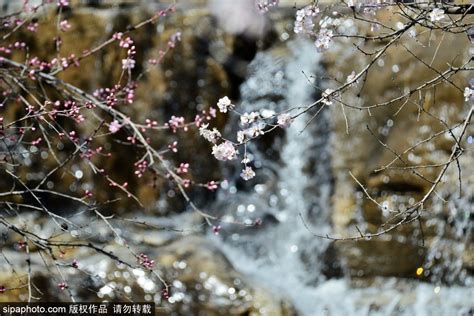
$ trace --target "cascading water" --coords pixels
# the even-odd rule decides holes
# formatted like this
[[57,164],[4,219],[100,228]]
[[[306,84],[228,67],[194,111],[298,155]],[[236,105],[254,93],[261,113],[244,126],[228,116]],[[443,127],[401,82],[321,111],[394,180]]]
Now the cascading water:
[[[325,278],[321,273],[321,260],[316,260],[326,250],[327,242],[323,240],[315,240],[305,227],[299,215],[308,220],[308,224],[321,233],[329,232],[330,227],[328,223],[329,198],[331,193],[330,164],[328,152],[328,138],[323,136],[328,128],[326,113],[322,112],[306,130],[305,125],[309,116],[300,117],[287,129],[283,138],[275,140],[274,148],[263,152],[256,148],[250,148],[256,166],[262,166],[257,172],[265,175],[263,181],[247,191],[236,193],[233,187],[222,192],[217,205],[231,219],[246,220],[258,217],[263,218],[263,224],[261,228],[241,233],[237,227],[233,232],[231,227],[223,231],[224,241],[219,244],[235,265],[244,272],[254,275],[267,284],[271,284],[281,293],[293,293],[292,299],[300,302],[311,301],[312,294],[307,291],[306,287],[319,283]],[[292,105],[304,105],[311,101],[315,93],[309,75],[314,74],[318,67],[318,57],[310,43],[299,41],[293,45],[292,58],[278,57],[279,52],[258,54],[249,68],[250,75],[247,81],[241,86],[242,103],[239,110],[243,112],[272,110],[280,111]],[[279,161],[269,161],[276,156],[278,151]],[[280,280],[274,283],[276,275]]]
[[[472,294],[467,287],[444,288],[441,293],[436,285],[383,277],[371,287],[357,289],[351,287],[347,278],[327,278],[341,275],[342,271],[326,258],[328,241],[313,236],[301,220],[300,213],[312,231],[322,234],[330,233],[330,198],[332,191],[331,185],[328,113],[323,111],[305,130],[305,125],[311,114],[297,118],[283,135],[275,136],[271,145],[257,144],[249,148],[258,176],[250,184],[244,184],[239,177],[239,171],[229,171],[228,178],[235,179],[225,184],[212,208],[218,210],[229,221],[238,221],[250,224],[257,218],[264,219],[260,227],[243,228],[235,225],[224,226],[219,236],[208,235],[223,251],[238,270],[277,293],[290,299],[302,315],[390,315],[394,314],[411,315],[452,315],[468,313]],[[313,86],[314,73],[319,72],[318,55],[311,44],[303,41],[296,41],[288,44],[287,48],[258,53],[249,67],[249,76],[241,87],[241,100],[238,110],[242,112],[259,111],[263,114],[270,109],[277,112],[290,107],[307,104],[314,100],[318,93]]]

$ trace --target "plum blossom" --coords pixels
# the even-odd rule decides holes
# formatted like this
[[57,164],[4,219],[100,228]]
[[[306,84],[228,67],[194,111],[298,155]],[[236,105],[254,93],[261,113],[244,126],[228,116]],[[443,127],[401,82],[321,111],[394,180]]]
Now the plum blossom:
[[293,120],[290,114],[288,113],[281,113],[277,118],[277,123],[280,127],[284,128],[289,127]]
[[33,23],[34,22],[30,23],[27,27],[28,30],[32,32],[37,32],[39,25],[37,22]]
[[189,170],[189,163],[181,163],[179,167],[176,169],[176,173],[179,174],[187,173]]
[[71,28],[71,24],[66,20],[62,20],[60,23],[60,30],[64,32],[65,32]]
[[173,115],[170,119],[166,124],[166,125],[172,129],[173,133],[176,133],[177,129],[181,127],[185,130],[183,131],[187,131],[187,126],[185,125],[185,121],[184,117],[177,117]]
[[222,228],[220,225],[216,225],[212,227],[212,230],[215,235],[219,235],[220,232]]
[[136,61],[130,58],[127,58],[122,60],[122,69],[126,70],[129,69],[129,70],[134,68]]
[[182,41],[181,40],[181,32],[177,32],[172,35],[171,36],[167,44],[169,48],[174,48],[176,46],[176,42]]
[[137,258],[138,263],[144,267],[149,269],[153,269],[154,265],[155,265],[155,261],[149,258],[148,255],[144,254],[145,253],[140,253],[138,257]]
[[233,106],[230,99],[226,96],[222,97],[224,98],[220,98],[217,104],[218,108],[219,108],[220,112],[225,113],[229,110],[232,110],[233,108]]
[[148,162],[145,160],[141,161],[139,161],[135,163],[136,169],[134,173],[138,178],[141,178],[144,174],[146,171],[148,167]]
[[332,41],[333,33],[333,31],[325,28],[322,28],[319,32],[316,39],[314,43],[316,47],[318,52],[320,52],[324,51],[328,49]]
[[129,37],[127,37],[122,39],[122,36],[123,34],[121,33],[116,33],[117,35],[116,37],[121,40],[120,41],[119,46],[123,48],[131,48],[132,44],[133,44],[133,40]]
[[464,97],[466,102],[470,100],[470,99],[474,97],[474,89],[472,89],[468,87],[466,87],[464,91]]
[[261,135],[264,135],[264,131],[265,123],[264,124],[263,122],[259,124],[251,127],[245,130],[244,131],[245,135],[249,136],[250,137],[257,137]]
[[206,124],[202,124],[200,128],[199,129],[199,134],[205,139],[210,142],[215,143],[221,136],[220,132],[215,128],[212,129],[214,130],[211,130],[207,128],[209,125],[207,122]]
[[69,0],[58,0],[57,2],[57,6],[61,7],[68,6],[69,6]]
[[121,128],[121,124],[116,120],[115,120],[109,124],[109,131],[112,133],[116,133]]
[[258,9],[260,13],[264,13],[268,12],[271,8],[277,6],[279,2],[279,0],[261,0],[255,5],[257,5],[257,9]]
[[434,8],[429,14],[430,20],[432,22],[436,22],[440,21],[445,18],[444,10],[438,8]]
[[334,96],[332,94],[335,92],[333,91],[335,90],[327,88],[322,94],[322,98],[321,102],[325,104],[326,105],[330,105],[332,104],[334,100]]
[[251,167],[247,166],[246,167],[246,168],[242,170],[241,174],[240,175],[246,182],[254,177],[255,177],[255,173]]
[[259,115],[259,113],[257,112],[251,112],[250,114],[246,112],[243,114],[242,114],[240,118],[241,122],[242,125],[246,125],[254,122],[258,119]]
[[314,27],[313,18],[315,16],[319,13],[319,9],[315,6],[308,6],[308,7],[301,9],[296,12],[296,16],[294,30],[295,33],[311,33]]
[[235,159],[238,153],[234,146],[231,142],[227,141],[225,141],[225,142],[218,145],[214,145],[212,149],[212,153],[215,157],[216,159],[224,161],[229,160],[231,160]]
[[217,182],[215,181],[210,181],[206,184],[206,188],[211,191],[217,190],[218,188]]
[[60,282],[62,283],[58,283],[58,287],[62,290],[64,290],[68,288],[68,284],[65,282]]
[[239,143],[243,143],[245,141],[246,135],[244,131],[238,131],[237,134],[237,140]]

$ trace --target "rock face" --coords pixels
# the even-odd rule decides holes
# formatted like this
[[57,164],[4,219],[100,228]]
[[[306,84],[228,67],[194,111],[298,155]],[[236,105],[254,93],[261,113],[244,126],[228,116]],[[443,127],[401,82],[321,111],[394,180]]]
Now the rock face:
[[[36,252],[32,253],[32,295],[43,301],[70,301],[69,290],[77,301],[98,302],[103,300],[116,301],[132,300],[137,301],[155,301],[157,308],[155,315],[260,315],[283,316],[295,315],[295,311],[289,303],[267,289],[255,284],[237,271],[221,252],[209,241],[194,234],[169,241],[166,245],[155,248],[157,270],[165,281],[169,283],[169,299],[163,299],[162,294],[163,284],[147,271],[139,268],[128,268],[91,251],[81,250],[66,253],[62,260],[67,262],[74,258],[78,261],[78,270],[71,267],[63,269],[63,276],[69,286],[68,290],[62,291],[58,288],[57,282],[43,271],[41,259]],[[28,298],[27,277],[13,272],[12,267],[6,264],[1,271],[0,284],[8,288],[6,292],[0,294],[0,302],[24,301]],[[112,244],[106,247],[127,262],[133,262],[133,256],[125,249]],[[6,250],[5,255],[15,261],[22,262],[15,257],[26,257],[22,251],[14,252]],[[26,266],[18,264],[14,269],[21,270]]]
[[[206,10],[193,9],[185,12],[179,11],[161,19],[159,23],[142,28],[130,34],[137,48],[136,65],[132,76],[136,76],[147,67],[149,59],[158,58],[159,50],[165,50],[169,38],[177,32],[181,32],[181,40],[171,52],[166,55],[161,65],[153,67],[143,74],[135,94],[135,104],[121,106],[120,110],[142,125],[147,118],[163,124],[173,116],[184,116],[187,122],[193,121],[196,115],[216,104],[219,97],[226,95],[235,97],[240,77],[247,61],[253,57],[252,52],[256,47],[254,40],[223,32]],[[84,50],[95,47],[112,36],[115,32],[122,31],[150,17],[153,12],[147,6],[89,8],[80,6],[63,12],[63,18],[67,18],[72,26],[68,34],[62,35],[61,56],[81,55]],[[128,146],[111,141],[112,137],[105,136],[94,144],[93,149],[102,146],[104,151],[117,153],[112,156],[94,157],[96,165],[103,167],[109,175],[113,175],[117,183],[127,182],[131,191],[142,203],[148,212],[165,214],[171,211],[183,209],[184,205],[178,194],[170,197],[169,190],[173,189],[167,179],[147,175],[141,179],[135,178],[133,165],[141,156],[140,152],[130,151]],[[79,68],[71,67],[59,74],[60,78],[90,93],[99,88],[111,88],[118,82],[121,75],[121,60],[125,57],[126,51],[118,48],[117,43],[113,43],[100,52],[82,60]],[[120,190],[110,190],[108,181],[104,175],[95,173],[80,159],[73,159],[68,166],[72,166],[72,172],[59,172],[51,176],[51,181],[59,192],[77,194],[77,191],[96,190],[96,198],[100,201],[121,199],[109,208],[115,212],[126,212],[137,205],[132,199],[128,199]],[[211,164],[209,144],[198,135],[196,130],[187,133],[167,131],[149,133],[151,144],[158,149],[166,149],[169,143],[176,140],[181,148],[195,148],[191,151],[182,150],[168,158],[176,163],[185,162],[200,166],[190,177],[190,181],[205,182],[219,179],[220,171]],[[53,9],[39,19],[38,33],[34,34],[26,30],[20,32],[8,41],[22,40],[30,44],[30,54],[49,61],[56,56],[53,40],[58,33],[51,21],[58,15]],[[30,175],[32,168],[50,170],[58,163],[47,153],[41,158],[38,152],[29,156],[25,168],[18,168],[18,175],[32,187],[42,174]],[[199,203],[207,200],[214,195],[207,190],[199,188],[189,193]],[[66,159],[71,148],[68,144],[57,141],[58,150],[56,154],[59,160]],[[66,128],[75,129],[81,136],[90,135],[94,130],[87,124],[66,126]],[[23,109],[11,105],[4,118],[7,122],[22,115]],[[225,116],[220,116],[217,120],[218,127],[225,125]],[[81,181],[77,181],[73,174],[77,170],[81,171]],[[12,57],[18,60],[25,60],[22,53]],[[118,137],[125,140],[127,135],[119,131]],[[54,201],[49,201],[62,207],[64,201]],[[239,46],[246,46],[246,51],[238,50]],[[7,189],[12,183],[3,183]],[[85,113],[86,119],[94,119]],[[162,201],[158,208],[157,201]]]
[[[461,72],[449,78],[452,83],[441,83],[432,88],[418,92],[391,104],[364,111],[349,108],[345,109],[349,127],[348,134],[340,106],[332,106],[332,123],[333,173],[335,177],[332,217],[335,231],[342,236],[358,235],[356,224],[368,232],[377,232],[381,225],[388,220],[389,216],[367,198],[360,187],[350,176],[350,171],[377,201],[393,209],[405,209],[423,197],[431,186],[428,179],[434,180],[442,167],[416,169],[420,176],[402,167],[420,165],[437,165],[449,160],[454,140],[448,132],[422,144],[411,151],[403,153],[407,148],[447,128],[437,117],[451,126],[462,121],[470,105],[466,104],[461,90],[468,85],[469,73]],[[414,276],[417,266],[431,267],[442,264],[444,254],[447,262],[453,251],[444,252],[448,243],[455,249],[462,249],[455,256],[461,258],[472,252],[472,235],[457,232],[462,226],[455,227],[456,218],[465,218],[472,210],[472,192],[464,190],[463,197],[456,202],[459,191],[457,168],[453,164],[437,188],[438,196],[451,201],[444,203],[435,195],[424,206],[421,223],[424,236],[420,235],[419,222],[403,226],[381,239],[355,243],[336,243],[352,275],[387,275]],[[343,94],[342,99],[346,104],[356,106],[367,106],[384,102],[437,76],[433,69],[444,72],[452,61],[454,68],[467,61],[470,42],[467,37],[433,32],[429,34],[421,34],[418,40],[406,39],[406,49],[395,45],[388,49],[370,71],[367,79]],[[352,71],[358,72],[372,59],[350,47],[344,40],[338,40],[335,49],[324,56],[327,72],[342,83]],[[466,149],[459,161],[463,174],[463,186],[472,188],[474,154],[464,138],[463,145]],[[360,47],[366,51],[372,51],[387,44],[369,41]],[[382,22],[394,25],[398,22],[389,16],[381,16]],[[362,25],[356,23],[352,27],[360,32],[369,34]],[[457,50],[435,49],[441,41],[444,47],[457,47]],[[428,259],[434,251],[439,260]],[[469,268],[469,263],[462,259],[464,268]],[[449,267],[444,267],[445,273],[451,274]],[[433,70],[424,65],[420,60],[432,66]],[[394,153],[402,153],[400,161]],[[382,168],[390,163],[390,168]],[[446,240],[440,244],[440,238]]]
[[188,314],[198,311],[211,315],[294,315],[294,311],[288,303],[269,291],[254,284],[244,276],[234,270],[232,265],[220,251],[207,240],[199,237],[192,236],[180,239],[163,248],[158,259],[159,264],[166,272],[167,278],[174,280],[171,295],[173,303],[166,303],[164,307],[166,311],[164,315],[172,312],[180,314]]

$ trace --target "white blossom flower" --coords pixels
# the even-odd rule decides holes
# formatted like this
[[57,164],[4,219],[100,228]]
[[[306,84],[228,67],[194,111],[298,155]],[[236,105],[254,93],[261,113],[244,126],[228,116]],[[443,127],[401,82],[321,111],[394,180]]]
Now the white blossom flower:
[[214,143],[218,140],[221,136],[220,132],[215,128],[212,130],[207,129],[207,128],[209,124],[205,123],[207,124],[202,124],[200,128],[199,129],[199,134],[208,141]]
[[246,168],[242,170],[241,174],[240,174],[243,179],[247,181],[255,177],[255,173],[252,168],[247,166]]
[[233,108],[233,106],[230,99],[226,96],[222,97],[224,98],[220,98],[217,104],[218,108],[219,108],[220,112],[225,113],[229,110],[232,110]]
[[218,145],[214,145],[212,149],[212,153],[215,157],[216,159],[224,161],[229,160],[231,160],[235,159],[238,153],[234,146],[231,142],[227,141],[225,141],[225,142]]
[[270,9],[271,8],[277,6],[279,2],[279,0],[260,0],[257,4],[257,8],[260,12],[261,13],[265,13],[269,11]]
[[464,91],[464,95],[465,101],[469,101],[470,99],[474,97],[474,89],[472,89],[468,87],[466,87]]
[[444,10],[438,8],[434,8],[429,14],[429,15],[431,22],[436,22],[441,20],[445,18]]
[[256,125],[244,130],[244,133],[248,136],[253,138],[262,135],[264,135],[264,131],[263,130],[265,126],[265,123],[261,123],[261,124]]
[[135,60],[130,58],[127,58],[122,60],[122,69],[126,70],[129,69],[133,69],[135,66]]
[[328,49],[332,41],[333,33],[333,31],[325,28],[322,28],[318,34],[315,42],[314,43],[318,51],[319,53]]
[[326,105],[330,105],[332,104],[335,97],[332,94],[335,92],[333,91],[335,90],[327,88],[322,94],[322,98],[321,102],[325,104]]
[[203,138],[210,142],[215,143],[221,135],[219,131],[215,128],[212,129],[214,130],[207,129],[207,125],[209,124],[202,124],[204,125],[200,127],[199,130],[200,135],[204,137]]
[[241,122],[242,125],[246,125],[252,123],[258,119],[259,115],[259,113],[257,112],[251,112],[250,114],[246,112],[243,114],[242,114],[240,118]]
[[283,113],[279,115],[277,119],[277,123],[280,127],[284,128],[289,127],[293,120],[290,114],[288,113]]
[[246,135],[244,131],[238,131],[237,134],[237,140],[239,143],[243,143],[245,141]]
[[311,33],[314,27],[313,17],[317,15],[319,12],[319,8],[315,6],[308,6],[308,7],[301,9],[296,12],[296,16],[294,30],[295,33]]
[[109,124],[109,131],[112,133],[116,133],[121,128],[121,124],[116,120],[115,120]]

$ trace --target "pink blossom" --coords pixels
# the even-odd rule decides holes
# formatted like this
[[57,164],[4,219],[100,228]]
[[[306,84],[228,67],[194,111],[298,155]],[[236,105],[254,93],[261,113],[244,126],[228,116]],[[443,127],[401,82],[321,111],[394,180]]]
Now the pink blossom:
[[138,176],[136,177],[140,178],[143,176],[146,171],[148,167],[148,162],[145,160],[143,160],[143,161],[135,163],[136,169],[134,173]]
[[177,168],[176,173],[179,174],[187,173],[189,169],[189,163],[181,163],[179,167]]
[[176,133],[177,129],[181,127],[182,127],[186,130],[184,117],[177,117],[173,115],[166,125],[172,129],[173,133]]
[[57,2],[57,6],[61,7],[65,6],[69,6],[69,0],[58,0]]
[[178,143],[179,142],[175,141],[173,143],[168,145],[168,149],[169,149],[173,152],[175,153],[178,152],[178,148],[177,147]]
[[109,130],[111,133],[115,133],[119,131],[122,126],[121,125],[117,120],[115,120],[109,124]]
[[[133,42],[133,40],[129,37],[127,37],[123,39],[122,38],[119,44],[120,47],[125,48],[130,48],[132,46]],[[122,33],[117,33],[117,36],[117,37],[120,36],[121,39],[121,35],[118,35]]]
[[122,69],[127,70],[127,69],[130,70],[134,68],[136,63],[134,59],[131,58],[127,58],[122,60]]
[[66,20],[63,20],[61,21],[59,26],[61,31],[65,32],[71,28],[71,24]]
[[39,24],[37,22],[34,22],[30,23],[27,27],[28,30],[32,32],[37,32]]
[[154,267],[155,263],[155,261],[150,259],[146,254],[142,253],[141,252],[137,258],[138,263],[144,267],[150,269],[151,269]]
[[221,230],[222,229],[220,225],[215,225],[217,226],[214,226],[213,225],[212,230],[215,235],[219,235],[219,234]]
[[62,282],[58,284],[58,287],[62,290],[64,290],[68,288],[68,284],[66,282]]
[[211,191],[217,190],[218,186],[216,181],[211,181],[206,184],[206,188]]

